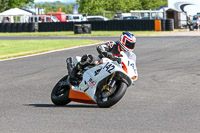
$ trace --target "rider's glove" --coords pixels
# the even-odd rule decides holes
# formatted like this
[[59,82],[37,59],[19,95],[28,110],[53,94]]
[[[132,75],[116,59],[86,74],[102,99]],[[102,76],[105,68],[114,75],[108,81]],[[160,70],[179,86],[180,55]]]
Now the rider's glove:
[[82,56],[80,63],[82,65],[84,65],[88,63],[91,64],[93,61],[93,56],[89,54],[86,54]]
[[107,52],[103,52],[103,54],[102,52],[103,56],[108,57],[106,58],[112,59],[113,57],[113,55],[111,53]]
[[121,63],[121,58],[115,57],[113,57],[113,61],[117,61],[120,65]]
[[99,59],[102,59],[104,57],[101,53],[99,56],[98,54]]

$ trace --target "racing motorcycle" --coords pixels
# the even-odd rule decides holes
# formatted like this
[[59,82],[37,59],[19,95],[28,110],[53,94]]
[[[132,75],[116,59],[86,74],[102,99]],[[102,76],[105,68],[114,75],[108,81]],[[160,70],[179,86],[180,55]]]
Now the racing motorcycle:
[[[121,59],[121,63],[109,59],[104,57],[99,61],[98,65],[85,67],[82,71],[82,77],[80,81],[79,85],[74,86],[69,83],[69,79],[67,75],[60,79],[53,89],[51,95],[51,99],[54,104],[60,106],[64,106],[72,101],[82,103],[93,104],[97,104],[99,107],[106,108],[110,107],[117,103],[124,95],[128,87],[134,84],[138,77],[136,65],[136,55],[132,52],[123,52],[122,50],[121,55],[122,55]],[[81,60],[81,57],[77,56],[76,55],[74,64],[72,57],[67,58],[66,62],[67,62],[68,73],[71,71],[75,64]]]

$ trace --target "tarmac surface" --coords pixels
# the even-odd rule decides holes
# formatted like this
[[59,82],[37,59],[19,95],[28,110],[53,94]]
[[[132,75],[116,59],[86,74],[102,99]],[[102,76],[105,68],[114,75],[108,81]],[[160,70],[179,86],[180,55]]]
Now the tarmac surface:
[[167,33],[158,35],[155,36],[200,36],[200,31],[194,30],[196,31],[190,31],[183,29],[185,30],[179,30],[181,31]]
[[[137,65],[139,76],[138,80],[135,85],[128,88],[126,93],[120,102],[111,108],[105,109],[98,108],[96,105],[90,105],[73,102],[63,107],[58,107],[53,105],[50,99],[51,91],[57,81],[66,74],[66,67],[65,58],[71,56],[82,55],[86,53],[97,54],[95,50],[95,46],[90,46],[61,51],[52,53],[17,59],[5,61],[0,61],[0,133],[73,133],[127,133],[199,133],[200,129],[200,92],[199,88],[200,84],[200,58],[199,54],[200,48],[200,41],[199,32],[193,32],[177,33],[162,35],[150,37],[137,37],[137,42],[135,52],[137,56]],[[108,37],[104,38],[100,37],[94,39],[103,40],[116,40],[116,37]]]
[[[66,39],[86,39],[99,40],[106,41],[110,39],[111,38],[113,38],[113,40],[118,40],[119,38],[118,36],[108,37],[110,36],[98,37],[58,37],[60,36],[52,37],[37,37],[31,36],[33,37],[29,36],[0,36],[0,40],[39,40],[37,39],[42,40],[49,40],[47,39],[51,40]],[[200,36],[200,31],[188,31],[184,29],[185,30],[173,31],[175,32],[162,33],[161,31],[161,34],[149,36],[144,36],[147,37],[161,37],[166,36],[170,37],[179,36],[185,37],[186,36],[191,36],[195,37],[196,36]],[[145,37],[140,35],[138,36],[136,37],[138,38],[143,37]]]

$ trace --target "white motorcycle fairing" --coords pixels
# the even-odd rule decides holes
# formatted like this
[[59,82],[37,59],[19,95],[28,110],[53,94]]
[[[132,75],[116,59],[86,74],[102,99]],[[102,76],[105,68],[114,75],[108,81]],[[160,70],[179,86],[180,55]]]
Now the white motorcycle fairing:
[[[95,104],[97,101],[97,99],[95,95],[96,92],[98,87],[98,84],[107,77],[113,74],[113,73],[117,73],[125,83],[129,86],[136,80],[137,80],[138,77],[136,65],[136,55],[132,52],[121,52],[122,56],[123,57],[120,57],[122,61],[122,64],[118,64],[118,62],[117,61],[113,61],[107,58],[102,58],[102,64],[99,65],[89,69],[88,70],[84,72],[82,81],[81,82],[79,85],[80,86],[71,86],[71,90],[69,91],[81,92],[78,94],[83,94],[83,93],[87,95],[85,100],[87,100],[89,97]],[[75,101],[79,101],[79,102],[81,101],[77,100],[77,96],[72,95],[75,93],[71,93],[70,95],[69,93],[69,98]],[[76,62],[78,62],[80,61],[80,57],[77,56],[76,58]],[[80,99],[84,99],[82,98],[84,97],[79,95]]]

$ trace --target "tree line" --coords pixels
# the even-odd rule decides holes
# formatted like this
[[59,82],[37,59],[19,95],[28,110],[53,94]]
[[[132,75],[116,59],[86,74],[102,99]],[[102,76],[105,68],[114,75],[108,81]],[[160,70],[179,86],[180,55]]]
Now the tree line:
[[64,3],[62,3],[58,1],[58,2],[49,3],[45,2],[44,4],[35,4],[36,7],[41,8],[45,8],[45,13],[54,12],[58,12],[58,9],[61,8],[61,11],[66,13],[67,14],[71,14],[73,9],[73,5],[74,7],[75,3],[68,4]]
[[80,5],[79,10],[80,12],[85,13],[94,13],[111,12],[119,13],[122,12],[130,12],[130,10],[146,10],[158,8],[161,6],[166,6],[168,5],[167,0],[77,0],[77,3]]
[[[68,13],[72,13],[73,6],[76,4],[79,4],[79,13],[107,13],[111,12],[113,13],[130,12],[130,10],[146,10],[153,9],[161,7],[159,6],[167,5],[167,0],[76,0],[76,3],[71,4],[67,4],[59,2],[49,3],[45,2],[44,4],[35,4],[36,7],[41,8],[45,8],[45,11],[46,13],[51,12],[58,12],[58,8],[62,8],[62,12]],[[18,8],[26,5],[29,3],[34,3],[34,0],[0,0],[0,12],[4,11],[8,9],[18,7]]]
[[0,12],[2,12],[11,8],[18,8],[24,6],[26,6],[26,4],[31,2],[32,3],[35,1],[33,0],[0,0]]

